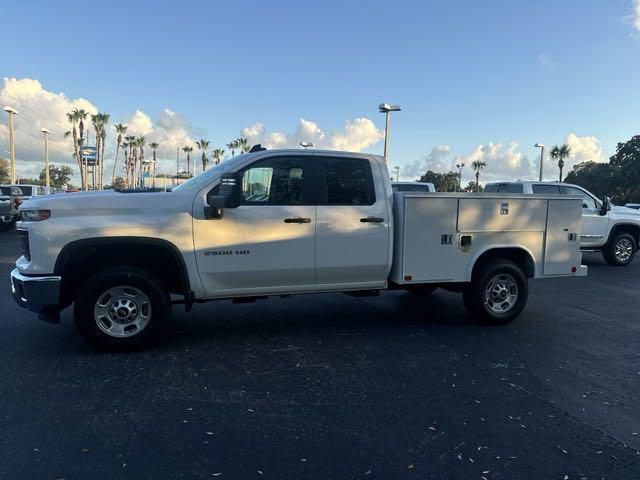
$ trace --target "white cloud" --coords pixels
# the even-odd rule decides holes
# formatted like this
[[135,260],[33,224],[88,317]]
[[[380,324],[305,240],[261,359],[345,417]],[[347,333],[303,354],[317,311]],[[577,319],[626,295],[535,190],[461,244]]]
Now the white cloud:
[[640,0],[634,0],[632,14],[626,17],[631,23],[636,32],[640,33]]
[[312,142],[315,148],[322,149],[357,151],[362,151],[374,145],[384,137],[383,132],[377,129],[371,120],[362,117],[345,123],[343,130],[327,133],[318,126],[315,122],[300,118],[295,132],[291,134],[276,131],[270,132],[266,131],[263,124],[259,122],[241,129],[241,135],[247,138],[250,144],[260,144],[267,148],[296,148],[300,142]]
[[410,180],[416,180],[427,171],[430,170],[440,173],[451,171],[454,169],[454,164],[453,160],[449,158],[450,148],[448,145],[438,145],[432,148],[431,152],[422,158],[405,165],[401,170],[401,175],[403,179]]
[[571,148],[571,154],[565,162],[565,171],[569,172],[573,166],[579,163],[587,161],[603,162],[605,160],[599,139],[594,136],[578,136],[574,133],[569,133],[565,138],[565,143]]
[[[50,161],[54,163],[65,163],[75,167],[75,161],[72,156],[72,143],[70,139],[64,139],[64,134],[69,128],[66,118],[66,113],[76,108],[82,108],[92,114],[97,112],[97,108],[89,101],[83,98],[69,99],[62,93],[56,93],[45,90],[37,80],[27,78],[23,79],[5,78],[0,90],[0,106],[13,106],[20,114],[14,117],[15,135],[16,169],[17,177],[37,177],[43,166],[43,142],[41,128],[47,128],[51,133],[49,137],[49,145]],[[8,148],[8,129],[6,125],[6,114],[1,111],[0,136],[0,156],[8,156],[4,150]]]
[[471,179],[474,175],[472,167],[472,163],[477,160],[485,161],[486,166],[481,172],[480,176],[481,182],[500,180],[511,180],[531,178],[534,172],[535,166],[527,156],[519,150],[519,143],[515,142],[501,143],[491,143],[478,145],[472,152],[464,155],[458,155],[455,159],[456,163],[465,163],[465,168],[463,171],[463,185],[465,182],[464,177]]
[[552,68],[556,65],[553,59],[549,53],[543,52],[538,55],[538,60],[539,64],[543,66],[548,68]]

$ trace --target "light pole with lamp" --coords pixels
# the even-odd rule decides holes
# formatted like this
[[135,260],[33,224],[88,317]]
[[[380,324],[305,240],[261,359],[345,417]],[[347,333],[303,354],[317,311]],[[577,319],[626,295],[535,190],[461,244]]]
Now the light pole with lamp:
[[537,143],[533,146],[541,149],[540,152],[540,158],[539,177],[539,181],[543,181],[543,169],[544,149],[545,145],[541,143]]
[[41,131],[43,133],[44,143],[44,152],[45,174],[45,185],[48,189],[50,186],[50,175],[49,168],[48,145],[48,135],[51,133],[46,128],[42,128]]
[[8,115],[9,141],[10,167],[10,178],[11,184],[16,184],[15,163],[14,133],[13,116],[18,114],[17,110],[9,106],[5,106],[4,110]]
[[399,176],[400,168],[399,166],[395,166],[394,169],[396,177],[396,182],[400,181],[399,180]]
[[395,111],[401,111],[401,107],[398,105],[392,105],[384,103],[378,106],[379,112],[381,113],[385,113],[386,119],[385,126],[384,149],[384,159],[386,164],[388,161],[388,140],[389,134],[390,116],[390,112]]
[[455,165],[459,172],[459,182],[458,187],[459,191],[462,191],[461,183],[462,175],[462,169],[464,168],[465,164],[466,163],[460,163]]

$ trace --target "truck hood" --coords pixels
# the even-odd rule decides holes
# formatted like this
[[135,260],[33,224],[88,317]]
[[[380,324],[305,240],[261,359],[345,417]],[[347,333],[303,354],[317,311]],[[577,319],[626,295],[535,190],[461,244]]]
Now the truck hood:
[[90,214],[94,211],[104,213],[116,214],[120,211],[143,210],[190,211],[192,206],[193,192],[129,192],[125,193],[113,191],[99,191],[95,192],[80,192],[34,197],[21,205],[20,210],[27,209],[44,209],[51,210],[54,216],[56,211],[63,211],[68,214]]
[[635,209],[630,208],[621,206],[617,206],[613,205],[610,212],[617,216],[630,217],[639,221],[640,221],[640,211]]

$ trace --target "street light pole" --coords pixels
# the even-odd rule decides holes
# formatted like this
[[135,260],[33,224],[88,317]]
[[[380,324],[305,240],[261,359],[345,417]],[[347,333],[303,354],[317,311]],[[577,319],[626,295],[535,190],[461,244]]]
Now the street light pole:
[[465,165],[464,163],[459,163],[461,164],[456,164],[457,169],[458,167],[459,173],[459,181],[458,190],[461,191],[462,191],[461,183],[462,173],[462,169],[463,169]]
[[16,184],[15,161],[14,134],[13,116],[18,113],[15,109],[9,106],[5,106],[4,111],[8,113],[9,142],[10,164],[10,178],[11,184]]
[[395,166],[394,168],[396,175],[396,182],[400,181],[399,180],[399,176],[400,168],[399,166]]
[[44,143],[44,152],[45,174],[45,185],[48,189],[50,186],[50,174],[49,169],[48,146],[48,136],[50,132],[46,128],[42,128],[41,131],[43,133]]
[[540,152],[540,156],[539,177],[539,181],[543,181],[543,169],[544,149],[544,144],[540,143],[536,143],[534,146],[541,149]]
[[385,113],[386,118],[385,121],[385,126],[384,149],[384,158],[386,164],[388,161],[388,143],[390,123],[390,112],[395,111],[401,111],[400,105],[392,105],[384,103],[378,106],[379,112],[381,113]]

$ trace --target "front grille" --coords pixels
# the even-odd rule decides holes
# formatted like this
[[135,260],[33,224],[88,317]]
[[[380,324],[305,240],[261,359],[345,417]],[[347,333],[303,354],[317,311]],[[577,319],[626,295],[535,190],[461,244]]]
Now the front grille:
[[30,254],[30,250],[28,230],[17,230],[20,241],[21,248],[21,252],[27,260],[31,260]]

